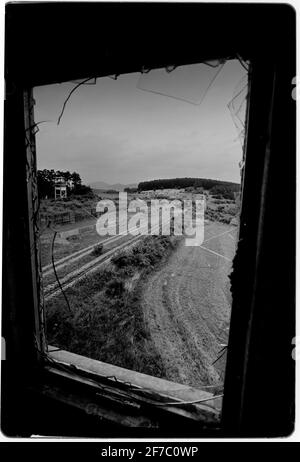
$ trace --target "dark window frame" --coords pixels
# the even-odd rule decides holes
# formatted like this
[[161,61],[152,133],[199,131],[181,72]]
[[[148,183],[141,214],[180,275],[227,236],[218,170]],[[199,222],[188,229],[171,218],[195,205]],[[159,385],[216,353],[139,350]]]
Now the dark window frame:
[[[268,56],[259,50],[262,31],[250,37],[254,44],[246,40],[241,55],[252,62],[251,93],[248,121],[246,161],[245,165],[240,237],[232,278],[233,303],[221,427],[188,423],[184,415],[177,418],[186,423],[189,434],[194,436],[221,435],[247,435],[256,429],[259,436],[263,430],[263,424],[270,423],[270,436],[279,431],[281,435],[289,433],[293,429],[294,363],[288,360],[290,339],[294,331],[294,240],[294,192],[295,105],[291,97],[291,82],[295,69],[294,47],[294,12],[282,5],[282,9],[274,7],[275,26],[269,31]],[[31,199],[35,194],[27,180],[35,168],[34,149],[29,148],[24,134],[31,123],[28,108],[30,88],[48,82],[44,73],[36,68],[20,72],[23,58],[20,42],[12,40],[10,32],[16,33],[16,25],[25,9],[20,5],[8,5],[6,67],[4,190],[4,289],[3,334],[7,344],[7,360],[3,368],[5,379],[4,385],[9,406],[15,400],[12,410],[4,405],[4,416],[22,406],[29,389],[32,396],[47,396],[70,407],[76,407],[76,399],[67,401],[70,395],[78,398],[90,395],[85,385],[76,383],[77,372],[70,368],[65,369],[66,377],[44,366],[43,355],[37,353],[36,344],[41,350],[44,340],[42,330],[35,336],[42,312],[39,308],[37,294],[40,289],[37,255],[32,224],[38,210],[30,205]],[[292,198],[288,205],[288,228],[284,235],[293,241],[287,245],[287,255],[280,262],[290,264],[282,283],[292,292],[287,295],[287,319],[282,319],[283,335],[278,341],[280,348],[276,348],[279,364],[289,376],[286,385],[281,379],[280,384],[289,394],[276,407],[277,415],[286,417],[282,426],[277,420],[272,427],[272,419],[276,414],[273,409],[279,385],[275,384],[266,397],[260,398],[255,369],[265,378],[271,366],[263,368],[261,363],[267,356],[259,354],[272,338],[269,331],[272,326],[277,334],[281,331],[277,315],[266,326],[266,319],[270,312],[266,295],[263,290],[263,283],[270,285],[263,275],[267,268],[277,281],[265,254],[271,255],[268,242],[272,221],[274,181],[278,177],[280,149],[284,148],[283,135],[288,138],[287,157],[283,170],[289,177],[282,180]],[[213,53],[215,43],[199,55],[194,49],[190,57],[167,55],[149,64],[151,68],[200,62],[210,58],[235,57],[229,41],[228,52]],[[98,76],[141,70],[141,62],[134,56],[127,62],[113,63],[108,60],[105,72],[93,72]],[[175,417],[171,410],[158,410],[145,406],[145,413],[171,436],[177,435],[164,428]],[[88,63],[84,60],[82,67],[64,74],[65,69],[56,77],[52,74],[48,83],[82,78],[91,74]],[[95,403],[100,416],[109,421],[113,414],[113,404]],[[279,48],[276,39],[276,25],[282,22],[285,33]],[[270,413],[255,423],[255,413],[262,405]],[[254,24],[258,9],[249,7],[250,25]],[[22,382],[22,395],[17,399],[16,381]],[[267,8],[259,10],[266,21],[271,9]],[[209,6],[198,10],[210,18]],[[89,407],[85,401],[81,407],[87,415]],[[130,427],[131,423],[125,423],[116,415],[116,421]],[[34,135],[30,129],[30,144],[34,145]],[[276,297],[271,294],[271,299],[277,311]],[[123,416],[132,412],[129,404]],[[11,209],[18,205],[18,215]],[[282,109],[288,120],[281,118]],[[18,156],[18,163],[14,161],[15,152]],[[21,48],[15,56],[16,46]],[[283,52],[290,54],[286,60]],[[238,6],[235,14],[241,14]],[[270,365],[276,364],[270,357]],[[280,291],[278,299],[284,298]],[[29,116],[24,121],[24,112]],[[12,180],[18,185],[13,188]],[[37,16],[41,13],[37,6]]]

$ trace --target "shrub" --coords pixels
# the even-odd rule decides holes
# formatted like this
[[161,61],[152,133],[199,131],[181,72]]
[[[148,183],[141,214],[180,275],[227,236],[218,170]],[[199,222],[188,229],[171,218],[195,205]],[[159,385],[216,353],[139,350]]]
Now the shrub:
[[113,297],[119,296],[123,293],[125,285],[123,279],[117,276],[113,279],[107,283],[106,288],[106,294]]
[[121,252],[112,258],[112,262],[118,267],[116,268],[123,268],[132,264],[132,255],[129,253],[123,252]]
[[179,240],[165,236],[148,236],[129,250],[121,252],[113,258],[112,264],[96,273],[80,281],[68,290],[68,296],[73,314],[68,313],[65,306],[65,301],[61,294],[54,300],[47,301],[47,318],[48,338],[54,345],[92,358],[160,377],[165,376],[163,363],[152,341],[145,321],[140,299],[140,287],[128,290],[128,285],[131,277],[138,273],[145,273],[152,268],[152,264],[160,261]]
[[99,244],[95,246],[92,252],[92,255],[96,257],[101,255],[103,252],[103,244]]
[[77,234],[73,235],[71,235],[66,237],[67,241],[70,241],[75,242],[80,240],[80,236]]

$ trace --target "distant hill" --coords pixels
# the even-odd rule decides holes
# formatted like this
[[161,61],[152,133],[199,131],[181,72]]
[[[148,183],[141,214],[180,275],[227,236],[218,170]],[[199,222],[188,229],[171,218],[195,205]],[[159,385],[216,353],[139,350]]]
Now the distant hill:
[[93,189],[102,190],[107,190],[124,191],[124,188],[137,188],[137,184],[124,184],[118,183],[114,184],[110,184],[103,181],[98,181],[96,182],[90,183],[90,187]]
[[240,189],[240,185],[236,183],[225,181],[211,179],[199,178],[186,178],[158,179],[138,183],[138,190],[141,191],[163,189],[177,189],[190,187],[201,188],[201,187],[205,190],[216,190],[220,189],[232,192],[238,192]]

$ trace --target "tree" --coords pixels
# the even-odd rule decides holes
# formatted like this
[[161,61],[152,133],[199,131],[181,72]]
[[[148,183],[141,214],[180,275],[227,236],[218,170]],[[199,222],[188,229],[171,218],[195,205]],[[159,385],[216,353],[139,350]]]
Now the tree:
[[71,175],[71,178],[70,178],[73,183],[74,191],[74,193],[76,193],[76,189],[79,189],[80,185],[81,187],[82,181],[80,176],[77,172],[73,172]]
[[130,188],[131,187],[126,187],[125,189],[124,187],[124,192],[130,193],[134,193],[138,192],[138,188],[134,187]]
[[[92,192],[90,187],[82,185],[82,181],[80,176],[77,172],[73,172],[72,175],[69,171],[51,170],[46,169],[42,170],[37,170],[37,179],[39,196],[41,199],[54,197],[55,181],[58,178],[63,178],[67,184],[67,188],[68,194],[72,193],[77,194],[89,194]],[[71,181],[73,187],[71,187]]]
[[54,195],[55,174],[55,170],[49,170],[46,169],[42,170],[38,170],[37,173],[37,178],[39,197],[42,198],[49,197],[53,197]]
[[138,183],[138,190],[141,191],[150,190],[182,188],[203,188],[203,190],[210,190],[214,187],[225,187],[226,191],[222,191],[226,193],[229,192],[237,192],[241,189],[239,184],[230,182],[217,180],[200,178],[188,178],[160,179],[142,182]]
[[73,189],[69,192],[72,194],[81,195],[91,195],[93,194],[92,190],[90,186],[87,186],[85,185],[80,184],[76,186],[77,187]]

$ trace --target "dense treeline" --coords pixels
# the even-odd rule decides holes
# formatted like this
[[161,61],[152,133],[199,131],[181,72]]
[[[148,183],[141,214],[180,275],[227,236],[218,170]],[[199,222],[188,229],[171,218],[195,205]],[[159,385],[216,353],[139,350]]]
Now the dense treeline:
[[124,192],[130,193],[134,193],[138,192],[138,188],[134,187],[126,187],[125,189],[124,187]]
[[82,184],[81,176],[76,172],[71,173],[68,171],[59,171],[45,169],[43,170],[38,170],[37,175],[38,191],[40,199],[47,198],[54,198],[54,193],[55,179],[59,178],[63,178],[66,182],[67,186],[68,195],[73,194],[86,194],[91,192],[91,188]]
[[166,189],[177,189],[193,187],[194,188],[202,188],[211,192],[211,194],[218,194],[239,192],[240,188],[240,185],[236,183],[217,180],[210,179],[196,178],[190,178],[184,177],[186,178],[160,179],[142,182],[138,183],[138,190],[141,191],[151,190]]

